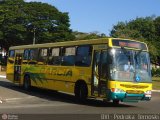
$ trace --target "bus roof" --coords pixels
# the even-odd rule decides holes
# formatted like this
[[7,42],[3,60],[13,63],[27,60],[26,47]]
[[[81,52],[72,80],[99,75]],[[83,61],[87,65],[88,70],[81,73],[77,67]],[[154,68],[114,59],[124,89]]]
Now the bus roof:
[[111,40],[125,40],[123,41],[127,40],[135,42],[137,42],[145,44],[146,43],[134,40],[121,38],[99,38],[101,39],[96,39],[80,40],[71,41],[59,42],[51,43],[35,44],[27,45],[13,46],[8,49],[11,50],[19,49],[32,48],[52,47],[69,46],[80,45],[97,44],[103,44],[108,43],[111,48],[112,46]]
[[34,48],[49,47],[54,47],[67,46],[80,45],[95,44],[99,44],[108,43],[109,39],[110,38],[102,38],[100,39],[96,39],[82,40],[71,41],[59,42],[51,43],[37,44],[25,45],[17,46],[13,46],[9,48],[10,50],[15,49],[19,49],[30,48]]

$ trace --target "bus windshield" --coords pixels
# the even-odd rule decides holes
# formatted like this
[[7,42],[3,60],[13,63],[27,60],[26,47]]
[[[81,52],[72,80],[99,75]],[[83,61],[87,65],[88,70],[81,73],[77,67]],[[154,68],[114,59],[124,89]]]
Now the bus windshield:
[[111,78],[112,80],[125,81],[142,82],[151,82],[151,77],[150,64],[150,60],[148,52],[144,52],[141,50],[138,51],[134,50],[128,50],[122,47],[118,49],[114,49],[114,48],[110,50],[111,61],[113,61],[110,64],[110,70]]

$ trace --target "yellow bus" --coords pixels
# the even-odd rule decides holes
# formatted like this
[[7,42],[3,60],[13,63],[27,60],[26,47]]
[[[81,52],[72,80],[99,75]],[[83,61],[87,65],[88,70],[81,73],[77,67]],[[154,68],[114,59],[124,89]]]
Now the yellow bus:
[[9,48],[8,58],[7,65],[7,79],[23,87],[27,90],[29,90],[31,86],[65,92],[74,94],[78,99],[83,100],[87,98],[103,99],[108,101],[112,101],[117,104],[121,101],[122,102],[137,102],[143,100],[147,101],[151,99],[151,94],[152,86],[150,66],[150,60],[147,45],[143,42],[139,42],[134,40],[115,38],[105,38],[101,39],[73,41],[39,44],[32,45],[14,46]]

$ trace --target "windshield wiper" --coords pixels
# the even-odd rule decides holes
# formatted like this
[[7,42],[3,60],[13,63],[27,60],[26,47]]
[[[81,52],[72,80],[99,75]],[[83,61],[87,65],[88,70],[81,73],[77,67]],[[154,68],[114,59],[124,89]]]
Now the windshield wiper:
[[126,56],[128,58],[129,62],[131,62],[131,58],[130,55],[127,54],[127,50],[123,47],[121,45],[121,48],[123,52]]
[[126,54],[127,56],[127,50],[123,47],[121,45],[121,48],[125,55]]
[[135,63],[135,67],[134,78],[135,82],[139,82],[141,78],[140,77],[138,74],[136,66],[138,65],[138,61],[137,56],[139,56],[141,54],[142,50],[143,49],[140,50],[136,53],[135,51],[135,57],[134,55]]
[[135,57],[137,57],[142,51],[142,49],[137,52],[139,53],[136,53]]
[[136,62],[136,65],[138,63],[137,59],[137,55],[138,57],[142,51],[142,49],[140,50],[136,53],[135,51],[135,55],[134,58]]

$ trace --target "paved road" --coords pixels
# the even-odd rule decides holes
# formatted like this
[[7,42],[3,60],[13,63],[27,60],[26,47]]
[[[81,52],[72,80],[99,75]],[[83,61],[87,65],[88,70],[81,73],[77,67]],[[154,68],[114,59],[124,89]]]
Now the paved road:
[[[53,119],[53,113],[55,119],[60,117],[65,118],[69,117],[73,117],[68,119],[75,119],[79,118],[78,115],[79,117],[84,119],[85,118],[89,119],[91,116],[91,119],[98,119],[96,118],[102,119],[104,118],[103,114],[113,114],[111,113],[118,114],[159,114],[160,112],[160,93],[158,92],[153,92],[152,96],[153,96],[151,101],[147,102],[131,103],[122,103],[118,106],[114,106],[111,102],[105,102],[98,100],[87,100],[86,104],[81,104],[77,103],[75,98],[74,97],[74,96],[47,90],[43,90],[34,88],[33,87],[32,92],[28,92],[24,91],[21,87],[16,86],[5,79],[4,78],[0,78],[0,98],[2,101],[2,103],[0,103],[0,112],[1,114],[5,113],[14,114],[32,114],[36,117],[37,115],[34,115],[38,114],[39,118],[43,118],[44,116],[48,116],[50,120],[52,117]],[[43,115],[45,114],[49,114],[51,115]],[[106,115],[105,117],[107,119],[108,119]],[[14,117],[16,116],[12,116],[10,117]],[[89,114],[88,116],[86,115]]]

